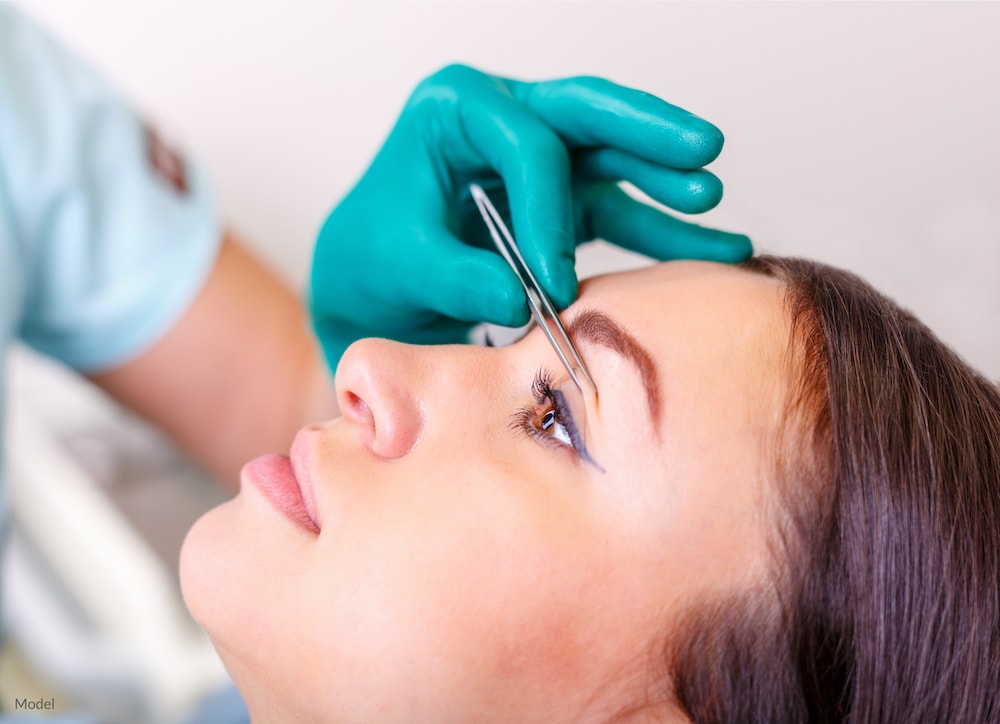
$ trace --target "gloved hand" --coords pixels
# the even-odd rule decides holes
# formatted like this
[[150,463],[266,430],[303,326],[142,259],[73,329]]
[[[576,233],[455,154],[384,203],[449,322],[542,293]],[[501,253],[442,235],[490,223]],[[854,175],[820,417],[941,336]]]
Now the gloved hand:
[[694,258],[736,263],[753,253],[749,238],[689,224],[632,199],[616,183],[625,179],[667,207],[688,213],[706,212],[721,200],[722,182],[701,167],[717,158],[724,140],[717,127],[654,96],[590,76],[542,82],[523,82],[493,76],[454,64],[420,82],[367,173],[328,217],[317,239],[311,272],[309,301],[315,327],[332,370],[351,341],[373,335],[417,343],[463,342],[473,324],[483,321],[518,327],[530,318],[523,291],[512,271],[496,251],[467,188],[472,180],[480,184],[508,222],[531,270],[560,310],[576,297],[575,244],[597,238],[661,259]]

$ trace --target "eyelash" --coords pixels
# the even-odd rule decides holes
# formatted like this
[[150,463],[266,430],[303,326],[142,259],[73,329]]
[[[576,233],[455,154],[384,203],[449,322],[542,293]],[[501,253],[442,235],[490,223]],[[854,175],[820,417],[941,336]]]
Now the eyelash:
[[[533,439],[548,447],[556,449],[568,449],[578,457],[584,449],[574,421],[569,414],[561,392],[554,388],[554,377],[550,371],[543,368],[536,373],[531,386],[531,391],[538,405],[546,404],[548,408],[541,412],[532,408],[522,408],[515,413],[510,424],[511,428],[523,432]],[[550,413],[554,414],[554,422],[562,426],[570,440],[569,444],[561,441],[552,434],[541,429],[537,423]]]

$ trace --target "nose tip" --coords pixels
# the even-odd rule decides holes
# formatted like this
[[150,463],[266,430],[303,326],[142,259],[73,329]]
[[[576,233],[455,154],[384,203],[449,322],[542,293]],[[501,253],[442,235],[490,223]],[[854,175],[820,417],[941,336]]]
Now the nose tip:
[[423,425],[423,417],[414,385],[415,369],[409,354],[409,346],[387,340],[366,339],[353,343],[344,354],[337,368],[335,379],[338,403],[344,417],[361,431],[363,443],[377,456],[386,459],[395,459],[406,455],[419,440]]

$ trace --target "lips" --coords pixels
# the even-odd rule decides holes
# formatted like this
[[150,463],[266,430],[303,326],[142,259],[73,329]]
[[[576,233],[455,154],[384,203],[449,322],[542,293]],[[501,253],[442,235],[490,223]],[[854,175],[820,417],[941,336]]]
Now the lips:
[[299,483],[305,505],[311,519],[317,527],[322,528],[316,501],[315,488],[309,466],[311,447],[309,443],[309,428],[305,428],[298,433],[291,447],[290,456],[294,473]]
[[253,482],[275,508],[293,522],[313,534],[318,534],[320,530],[316,517],[311,488],[308,483],[301,485],[291,458],[283,455],[269,454],[255,459],[245,465],[243,472],[244,477]]

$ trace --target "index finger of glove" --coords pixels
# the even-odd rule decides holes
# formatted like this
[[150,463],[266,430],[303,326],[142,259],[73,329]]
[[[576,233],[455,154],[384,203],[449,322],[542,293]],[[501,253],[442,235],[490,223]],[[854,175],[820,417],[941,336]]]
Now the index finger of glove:
[[513,223],[513,232],[523,257],[537,280],[559,309],[568,306],[576,297],[575,256],[575,235],[573,225],[573,203],[569,154],[560,137],[540,119],[512,97],[501,94],[494,94],[470,103],[462,108],[463,127],[469,141],[504,181]]
[[721,151],[724,140],[722,132],[714,125],[649,93],[625,87],[601,78],[583,76],[535,83],[510,80],[505,80],[514,96],[540,117],[571,146],[610,147],[619,149],[661,165],[681,169],[697,169],[713,161]]

